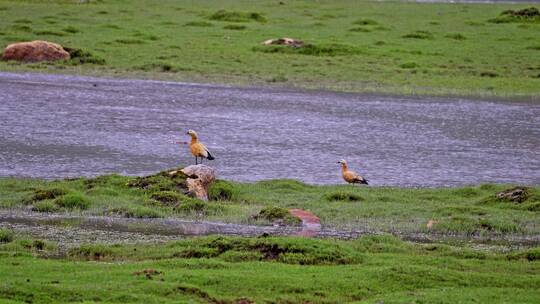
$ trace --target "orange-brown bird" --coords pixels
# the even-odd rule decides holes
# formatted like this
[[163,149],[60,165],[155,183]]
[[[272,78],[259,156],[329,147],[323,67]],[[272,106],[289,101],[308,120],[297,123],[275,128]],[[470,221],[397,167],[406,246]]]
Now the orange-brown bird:
[[341,164],[342,172],[342,176],[344,180],[348,183],[353,184],[357,183],[360,184],[364,184],[368,185],[368,180],[367,180],[355,172],[348,169],[347,164],[345,160],[340,160],[337,164]]
[[209,160],[213,160],[215,159],[210,153],[206,146],[200,142],[199,142],[197,133],[193,130],[190,130],[186,133],[191,136],[191,141],[189,145],[190,147],[191,153],[195,156],[196,162],[196,166],[198,163],[198,157],[202,158],[201,159],[201,163],[202,163],[202,159],[205,158]]

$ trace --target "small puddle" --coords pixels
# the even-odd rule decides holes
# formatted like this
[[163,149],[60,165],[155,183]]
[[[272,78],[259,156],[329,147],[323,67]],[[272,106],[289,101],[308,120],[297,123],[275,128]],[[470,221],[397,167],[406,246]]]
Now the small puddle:
[[299,218],[302,222],[302,230],[296,233],[295,235],[308,237],[312,237],[317,236],[321,232],[322,228],[320,220],[317,216],[310,212],[305,210],[297,209],[292,209],[288,211],[294,216]]

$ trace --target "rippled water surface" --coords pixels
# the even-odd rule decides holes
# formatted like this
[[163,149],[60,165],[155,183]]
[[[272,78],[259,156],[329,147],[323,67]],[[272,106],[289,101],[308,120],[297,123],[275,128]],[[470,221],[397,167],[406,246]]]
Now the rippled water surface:
[[187,129],[195,129],[217,159],[209,163],[218,168],[221,178],[243,181],[282,178],[294,178],[310,183],[341,183],[338,159],[347,159],[351,167],[368,178],[373,185],[428,186],[445,186],[488,182],[540,184],[540,104],[531,103],[494,102],[457,99],[397,97],[253,88],[243,88],[135,80],[116,80],[69,76],[0,73],[0,176],[26,176],[56,178],[85,175],[90,176],[113,172],[134,175],[146,174],[174,166],[194,163],[186,145],[172,143],[179,140],[188,142]]

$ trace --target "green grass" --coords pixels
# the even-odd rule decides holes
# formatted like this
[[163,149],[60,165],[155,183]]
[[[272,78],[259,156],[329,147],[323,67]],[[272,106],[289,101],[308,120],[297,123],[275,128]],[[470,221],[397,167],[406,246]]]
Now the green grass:
[[41,303],[89,302],[122,303],[370,303],[537,303],[540,299],[540,269],[538,248],[501,253],[438,244],[414,245],[386,235],[349,241],[323,240],[299,238],[262,237],[258,238],[209,237],[189,239],[157,245],[104,245],[100,244],[84,245],[62,252],[51,242],[17,237],[0,245],[0,273],[5,274],[0,285],[0,301],[8,303],[30,302]]
[[[210,190],[211,201],[205,202],[185,196],[185,178],[181,176],[170,177],[164,172],[149,177],[137,178],[114,175],[101,176],[93,179],[84,178],[53,181],[5,178],[0,179],[0,208],[30,209],[40,212],[62,212],[66,211],[96,215],[116,215],[141,218],[166,217],[254,224],[268,224],[279,218],[288,223],[296,224],[282,214],[284,209],[298,208],[308,210],[319,216],[324,227],[351,230],[363,229],[392,232],[423,232],[473,234],[498,234],[535,235],[540,233],[540,187],[531,187],[528,192],[528,198],[521,203],[498,200],[495,194],[513,186],[489,184],[456,188],[428,188],[424,189],[379,187],[358,187],[347,185],[314,186],[291,180],[276,180],[253,183],[238,183],[218,180]],[[430,230],[425,226],[430,219],[436,222]]]
[[[100,60],[101,64],[87,63],[22,64],[0,61],[0,71],[35,71],[190,81],[225,83],[245,85],[274,85],[344,91],[411,94],[495,96],[525,96],[537,99],[540,95],[539,73],[540,52],[533,48],[540,24],[535,18],[518,18],[502,12],[527,8],[532,4],[446,4],[362,1],[346,0],[316,2],[310,1],[291,1],[282,5],[278,2],[238,0],[189,2],[168,0],[160,1],[158,6],[151,0],[119,1],[92,1],[88,4],[79,4],[75,1],[26,1],[0,0],[0,46],[23,40],[46,39],[88,52]],[[287,37],[304,40],[309,47],[296,49],[259,45],[263,40]],[[497,18],[512,22],[495,23],[489,21]],[[411,62],[418,64],[413,68],[401,68]]]

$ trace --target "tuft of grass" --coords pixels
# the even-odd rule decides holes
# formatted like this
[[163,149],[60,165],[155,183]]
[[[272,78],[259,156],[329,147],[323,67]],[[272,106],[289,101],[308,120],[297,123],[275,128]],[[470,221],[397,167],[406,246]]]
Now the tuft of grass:
[[62,29],[65,32],[74,34],[80,32],[80,30],[72,26],[68,26]]
[[485,77],[492,78],[499,77],[499,74],[496,73],[491,71],[484,71],[484,72],[479,73],[480,77]]
[[210,16],[209,19],[218,21],[235,22],[247,22],[254,21],[263,23],[268,21],[265,17],[258,13],[254,12],[245,12],[235,11],[219,10]]
[[73,258],[80,259],[93,260],[97,261],[105,259],[113,254],[113,250],[109,247],[105,245],[97,244],[89,244],[85,245],[82,245],[76,248],[73,248],[68,251],[68,257]]
[[451,33],[453,34],[448,34],[444,36],[447,38],[448,38],[456,40],[466,40],[467,38],[463,35],[459,33]]
[[501,13],[498,17],[488,20],[488,22],[497,23],[513,23],[511,22],[520,23],[536,23],[540,22],[540,10],[535,7],[531,7],[518,10],[506,10]]
[[116,39],[114,42],[121,44],[134,45],[138,45],[147,43],[144,41],[139,39],[125,38],[123,39]]
[[54,36],[65,36],[66,34],[66,33],[58,31],[50,30],[40,30],[32,32],[37,35]]
[[195,199],[191,199],[185,200],[176,208],[176,211],[185,214],[205,215],[209,215],[214,214],[223,210],[222,206],[218,204],[205,202],[201,200]]
[[13,23],[26,24],[32,24],[32,21],[29,19],[23,18],[25,19],[17,19],[13,21]]
[[270,83],[287,82],[288,80],[288,79],[285,75],[281,74],[273,76],[266,81]]
[[68,193],[68,190],[64,188],[52,187],[54,188],[47,188],[43,189],[39,188],[33,191],[33,193],[29,196],[23,199],[23,203],[27,204],[38,201],[54,199]]
[[406,69],[412,69],[417,68],[420,66],[415,62],[406,62],[408,63],[404,63],[400,65],[401,68]]
[[312,239],[296,238],[281,238],[271,237],[249,238],[208,237],[177,243],[175,257],[184,258],[222,258],[226,260],[245,261],[250,261],[256,259],[263,261],[273,261],[287,264],[310,265],[326,265],[355,264],[363,262],[363,255],[356,252],[356,251],[340,242],[331,242]]
[[301,220],[298,218],[290,214],[289,210],[281,207],[273,206],[268,206],[261,210],[258,214],[253,217],[256,219],[263,219],[272,222],[280,221],[284,224],[289,225],[297,225],[301,224]]
[[222,28],[224,29],[233,30],[243,30],[247,29],[247,26],[243,25],[229,24],[230,25],[226,25]]
[[157,71],[165,73],[174,73],[180,71],[181,69],[169,63],[164,63],[160,62],[162,63],[151,63],[139,66],[133,67],[136,69],[146,71]]
[[30,32],[32,32],[32,27],[31,27],[27,25],[21,25],[18,24],[11,26],[11,29],[15,31]]
[[87,209],[90,205],[90,201],[88,199],[84,194],[80,193],[70,193],[63,196],[56,198],[54,201],[55,204],[60,207],[70,209],[78,209],[83,210]]
[[184,26],[193,27],[212,27],[213,25],[212,23],[204,21],[192,21],[184,24]]
[[230,201],[237,198],[239,191],[237,187],[232,183],[227,181],[221,180],[217,180],[210,186],[209,193],[209,199],[211,200],[226,201]]
[[528,46],[527,49],[530,50],[539,50],[540,52],[540,45],[534,45],[532,46]]
[[407,34],[402,36],[403,38],[416,39],[423,39],[430,40],[434,39],[434,38],[433,34],[427,31],[415,31],[415,32]]
[[32,211],[49,213],[53,212],[58,211],[59,208],[53,201],[47,200],[43,201],[40,201],[32,205]]
[[352,202],[361,201],[365,200],[359,195],[354,193],[348,192],[332,192],[324,195],[325,200],[330,201],[347,201]]
[[178,204],[182,201],[183,195],[179,194],[178,192],[172,191],[159,191],[152,193],[150,197],[154,200],[155,200],[165,205],[172,206],[174,206]]
[[372,30],[368,28],[362,27],[357,27],[349,29],[349,31],[354,32],[371,32]]
[[14,239],[14,234],[12,230],[9,230],[4,228],[0,228],[0,243],[9,243],[13,241]]
[[507,255],[507,259],[512,260],[517,260],[522,259],[530,261],[540,261],[540,247],[535,247],[537,248],[532,248],[519,252],[517,252],[511,253]]
[[144,206],[134,205],[136,206],[117,207],[109,209],[104,212],[105,215],[118,215],[129,218],[159,218],[164,217],[164,214],[160,211],[154,208]]
[[253,51],[266,53],[281,54],[294,54],[314,56],[340,56],[355,55],[364,53],[363,49],[351,45],[341,44],[323,44],[319,45],[307,44],[301,47],[293,47],[281,45],[277,45],[259,46],[253,47]]
[[102,65],[107,64],[105,60],[101,58],[96,56],[90,52],[77,48],[64,47],[64,48],[70,55],[70,60],[69,62],[74,65],[89,64]]
[[353,22],[353,24],[358,25],[378,25],[378,22],[374,21],[376,20],[369,19],[365,19],[361,18]]

